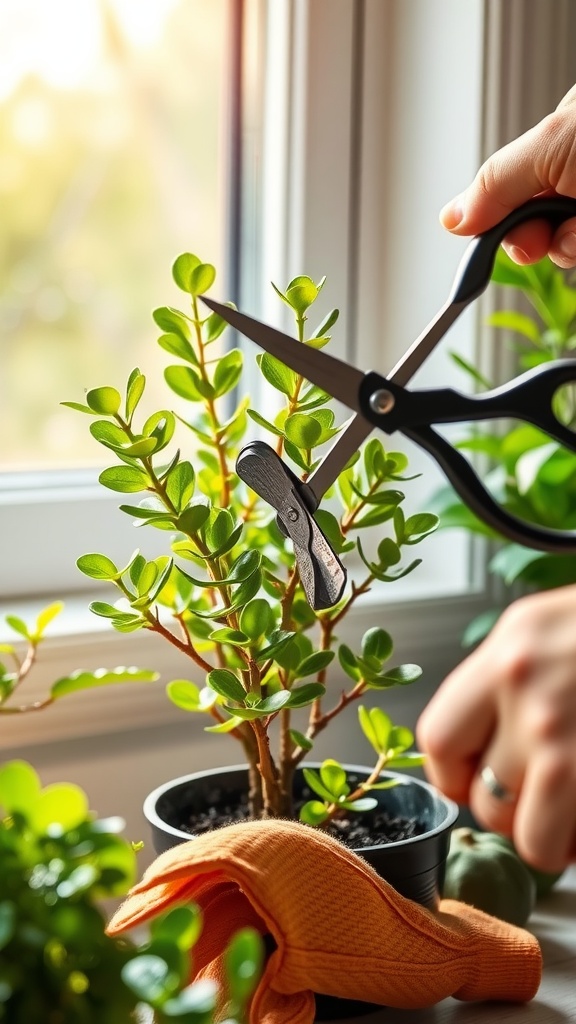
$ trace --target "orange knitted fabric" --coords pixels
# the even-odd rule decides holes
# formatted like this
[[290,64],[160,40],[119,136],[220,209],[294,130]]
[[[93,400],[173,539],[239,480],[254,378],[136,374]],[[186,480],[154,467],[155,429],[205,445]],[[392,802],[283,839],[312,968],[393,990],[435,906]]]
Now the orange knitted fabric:
[[535,996],[541,977],[541,956],[537,940],[529,933],[456,901],[443,900],[436,914],[402,897],[359,857],[322,832],[296,822],[275,820],[243,823],[224,827],[172,848],[159,856],[114,916],[107,930],[115,935],[151,917],[172,905],[194,900],[203,910],[204,930],[193,952],[194,976],[221,978],[223,949],[236,928],[249,924],[270,935],[276,944],[250,1005],[250,1024],[311,1024],[314,1018],[314,992],[401,1008],[424,1008],[450,995],[462,1000],[490,1000],[525,1001]]

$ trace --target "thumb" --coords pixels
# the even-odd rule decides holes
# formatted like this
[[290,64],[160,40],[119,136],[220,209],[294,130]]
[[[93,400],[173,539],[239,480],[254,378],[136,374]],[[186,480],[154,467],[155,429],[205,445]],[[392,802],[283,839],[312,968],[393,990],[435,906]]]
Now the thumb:
[[550,190],[576,198],[576,155],[573,144],[576,127],[576,106],[571,104],[553,113],[531,129],[493,154],[481,167],[471,185],[443,208],[440,214],[440,221],[445,228],[459,235],[473,235],[482,233],[492,227],[518,206],[542,192]]

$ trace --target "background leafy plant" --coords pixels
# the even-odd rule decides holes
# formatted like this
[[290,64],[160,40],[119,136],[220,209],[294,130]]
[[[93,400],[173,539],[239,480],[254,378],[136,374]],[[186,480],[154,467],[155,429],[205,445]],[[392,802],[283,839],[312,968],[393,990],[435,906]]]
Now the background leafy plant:
[[[133,667],[100,668],[92,671],[78,669],[52,683],[46,695],[35,701],[20,700],[18,690],[28,677],[37,660],[39,646],[45,639],[46,630],[63,609],[63,602],[54,602],[42,609],[33,626],[18,616],[10,614],[5,617],[5,623],[18,637],[20,643],[0,642],[0,653],[7,663],[0,662],[0,715],[11,715],[45,709],[63,697],[76,691],[129,682],[150,682],[158,679],[158,673],[150,670]],[[20,649],[24,640],[24,651]]]
[[[500,503],[519,518],[555,529],[576,529],[576,456],[530,424],[488,424],[474,427],[468,436],[459,442],[458,447],[482,456],[488,464],[485,480]],[[512,332],[519,369],[524,370],[567,356],[573,357],[576,346],[576,290],[573,272],[562,271],[547,259],[531,266],[519,266],[499,249],[492,278],[494,282],[520,292],[526,301],[526,312],[506,309],[493,313],[488,322],[495,328]],[[501,580],[506,588],[517,587],[532,590],[544,590],[576,582],[576,556],[548,554],[503,539],[479,521],[459,500],[450,488],[444,488],[436,497],[434,504],[443,528],[460,527],[499,541],[497,550],[489,565],[490,572]],[[562,422],[574,429],[576,425],[576,393],[572,387],[564,387],[555,396],[555,411]],[[464,639],[472,644],[486,634],[499,616],[501,608],[496,608],[471,622]],[[457,363],[482,390],[494,386],[475,366],[452,354]]]
[[[90,433],[116,460],[99,475],[102,485],[123,494],[144,493],[142,500],[119,505],[136,524],[167,532],[166,553],[148,560],[138,550],[120,567],[102,552],[82,555],[77,563],[84,574],[113,586],[120,593],[117,602],[95,601],[90,608],[122,633],[145,628],[160,635],[182,653],[187,671],[167,685],[169,698],[184,711],[202,713],[214,719],[206,731],[226,734],[241,744],[249,769],[252,816],[292,815],[292,775],[319,735],[342,710],[369,691],[409,684],[421,675],[418,665],[389,666],[394,644],[384,628],[368,629],[357,652],[338,641],[338,625],[375,580],[391,583],[417,568],[420,558],[403,559],[437,526],[436,516],[425,512],[407,515],[403,509],[407,459],[402,452],[386,451],[378,438],[371,439],[342,473],[334,490],[332,508],[318,511],[317,522],[341,557],[357,551],[359,568],[339,604],[322,612],[311,611],[303,592],[291,547],[278,527],[271,509],[241,483],[233,466],[251,420],[270,437],[277,451],[305,478],[317,463],[322,446],[333,439],[339,431],[327,394],[266,353],[258,355],[258,369],[271,388],[271,413],[250,408],[248,397],[238,397],[244,358],[239,348],[224,349],[220,341],[227,324],[216,314],[202,315],[198,297],[214,284],[216,268],[187,252],[175,259],[173,279],[190,301],[189,312],[163,306],[152,314],[161,334],[157,343],[174,359],[164,370],[165,381],[184,406],[185,413],[162,409],[140,419],[139,408],[146,387],[143,373],[134,368],[123,394],[110,385],[87,390],[84,403],[63,403],[91,417]],[[277,294],[294,314],[299,342],[319,348],[327,345],[339,311],[331,310],[312,331],[307,331],[308,316],[324,284],[299,275]],[[422,763],[419,754],[407,752],[414,739],[407,729],[390,733],[394,741],[385,754],[388,767]],[[335,658],[350,682],[336,699],[327,696],[328,669]],[[193,461],[170,448],[177,424],[194,450]],[[380,539],[374,552],[359,538],[373,527]],[[272,751],[270,726],[279,724],[277,752]],[[303,727],[292,718],[307,708]]]
[[90,813],[86,795],[79,787],[64,782],[43,788],[35,771],[26,761],[11,761],[0,767],[0,806],[3,815],[0,825],[0,1020],[10,1024],[128,1024],[144,1006],[154,1011],[156,1024],[178,1021],[182,1024],[212,1024],[222,1017],[216,1006],[225,1003],[228,1024],[243,1022],[246,1005],[259,975],[262,961],[261,939],[251,928],[236,933],[226,955],[226,989],[221,994],[214,986],[200,982],[189,984],[191,951],[201,932],[201,915],[195,906],[179,906],[152,921],[150,935],[137,945],[108,937],[100,904],[104,898],[123,896],[136,878],[136,853],[120,834],[124,824],[119,818],[100,819]]

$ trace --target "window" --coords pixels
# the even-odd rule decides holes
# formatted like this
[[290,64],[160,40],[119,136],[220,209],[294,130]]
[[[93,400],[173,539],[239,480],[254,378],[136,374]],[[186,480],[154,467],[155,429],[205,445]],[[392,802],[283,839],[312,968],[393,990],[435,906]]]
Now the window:
[[[464,245],[441,230],[436,216],[443,202],[467,184],[484,156],[541,118],[576,79],[573,46],[576,14],[569,0],[503,5],[496,0],[385,0],[152,0],[143,6],[134,0],[53,0],[49,21],[62,25],[77,17],[79,41],[86,26],[99,43],[107,98],[103,108],[87,86],[54,81],[27,40],[32,0],[2,4],[1,17],[26,25],[9,49],[31,54],[33,76],[0,59],[0,133],[13,132],[17,97],[26,99],[18,132],[2,147],[9,157],[0,169],[0,195],[9,228],[0,244],[5,266],[1,388],[13,381],[16,401],[0,435],[9,454],[0,455],[0,591],[10,598],[73,593],[86,584],[74,566],[77,555],[91,548],[121,558],[135,546],[133,526],[95,482],[93,468],[71,477],[66,469],[93,457],[53,440],[67,434],[56,403],[76,396],[102,372],[121,382],[133,364],[154,357],[151,309],[170,300],[169,266],[176,252],[195,247],[222,268],[233,249],[224,240],[231,226],[240,236],[240,261],[228,278],[242,308],[271,321],[280,315],[269,281],[285,284],[294,274],[327,275],[326,304],[343,310],[333,350],[359,365],[386,371],[427,323],[447,296]],[[468,539],[450,532],[429,542],[420,572],[395,589],[385,617],[401,648],[420,659],[404,601],[421,599],[418,641],[438,675],[455,659],[461,631],[485,598],[482,568]],[[457,324],[417,378],[416,384],[463,383],[452,369],[448,349],[470,354],[482,341],[483,308],[477,304]],[[58,190],[44,162],[56,104],[71,117],[60,159],[72,160]],[[47,191],[28,207],[21,192],[7,200],[5,188],[24,188],[13,162],[25,158]],[[435,485],[432,462],[411,451],[412,466],[424,470],[423,490],[409,499],[420,506]],[[12,340],[26,295],[35,329],[16,347]],[[243,16],[243,96],[237,93],[241,34],[231,28]],[[73,217],[89,229],[86,239],[63,234]],[[30,255],[47,259],[40,278],[29,271]],[[113,634],[116,650],[131,660],[128,638]],[[19,219],[25,254],[9,246]],[[126,124],[145,148],[132,151],[125,142]],[[26,345],[38,347],[41,364],[29,359],[21,369]],[[69,72],[81,77],[91,65],[87,53]],[[227,96],[243,120],[228,122]],[[104,211],[102,188],[107,180],[112,206]],[[34,413],[27,426],[19,419],[26,403]],[[64,377],[54,384],[54,352]],[[41,455],[33,437],[42,435],[48,446]],[[44,5],[36,0],[37,24],[43,25]],[[89,664],[90,635],[86,632],[83,662]],[[114,344],[108,369],[103,361],[112,336]],[[44,428],[34,418],[48,408]],[[26,453],[20,445],[25,431],[30,439]],[[97,125],[96,142],[85,142]],[[0,48],[7,35],[0,24]],[[65,420],[76,430],[74,413]],[[153,663],[162,670],[160,651]]]
[[[57,0],[48,6],[40,0],[9,0],[0,7],[0,199],[2,287],[0,298],[0,469],[1,589],[10,595],[83,585],[74,564],[82,534],[81,519],[114,533],[110,502],[93,487],[101,451],[89,436],[86,419],[60,406],[62,400],[82,401],[83,388],[109,383],[121,388],[134,365],[147,372],[149,399],[156,409],[166,400],[151,314],[153,307],[170,303],[178,295],[169,271],[176,254],[191,249],[222,267],[224,243],[226,117],[230,77],[230,38],[236,0],[92,0]],[[26,558],[12,555],[26,535],[31,545]]]

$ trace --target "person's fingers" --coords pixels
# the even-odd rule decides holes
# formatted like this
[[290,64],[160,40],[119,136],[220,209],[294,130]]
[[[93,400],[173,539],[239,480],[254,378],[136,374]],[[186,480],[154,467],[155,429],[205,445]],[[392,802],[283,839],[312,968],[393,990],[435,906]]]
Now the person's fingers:
[[548,254],[553,236],[553,229],[547,221],[539,219],[523,223],[509,233],[502,244],[504,249],[515,262],[524,265],[539,261]]
[[551,260],[561,268],[566,269],[576,266],[576,217],[564,222],[559,226],[554,235],[548,250]]
[[534,867],[544,871],[553,872],[564,870],[574,855],[574,824],[576,820],[576,775],[573,752],[568,748],[563,752],[546,748],[532,756],[529,760],[516,809],[513,832],[514,844],[520,856]]
[[[512,758],[505,734],[500,730],[482,754],[482,761],[471,781],[468,802],[474,816],[485,829],[508,835],[512,834],[517,802],[523,783],[524,766]],[[494,783],[504,790],[500,797],[493,792]],[[482,772],[486,767],[490,774],[489,779],[485,781]]]
[[478,680],[484,680],[485,674],[478,666],[479,658],[477,652],[462,664],[447,678],[423,711],[417,723],[416,736],[419,749],[426,755],[425,771],[429,780],[447,795],[458,802],[467,802],[471,781],[476,771],[479,758],[489,741],[494,728],[496,715],[494,702],[488,692],[478,686]]
[[[524,202],[542,193],[553,193],[576,198],[576,101],[569,93],[558,108],[530,130],[496,152],[481,167],[471,185],[442,209],[440,219],[444,227],[458,235],[474,235],[483,233]],[[544,228],[523,224],[513,243],[517,250],[509,249],[511,256],[521,263],[533,262],[544,255]],[[561,266],[571,266],[573,257],[566,237],[565,242],[566,251],[554,249],[555,260],[562,259]],[[565,229],[559,229],[558,247]]]
[[553,186],[549,179],[545,149],[545,137],[540,124],[493,154],[482,166],[470,186],[441,210],[440,219],[444,227],[457,234],[469,235],[482,233],[503,219],[508,213],[539,193]]

